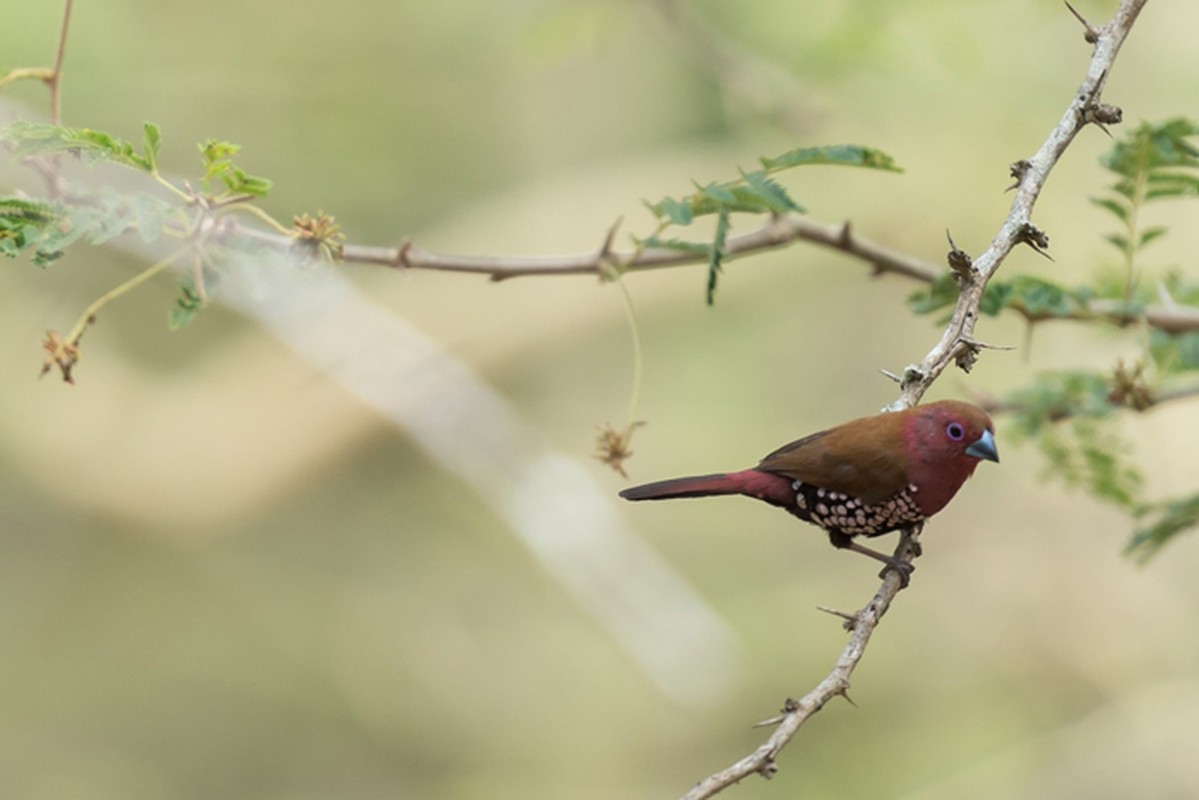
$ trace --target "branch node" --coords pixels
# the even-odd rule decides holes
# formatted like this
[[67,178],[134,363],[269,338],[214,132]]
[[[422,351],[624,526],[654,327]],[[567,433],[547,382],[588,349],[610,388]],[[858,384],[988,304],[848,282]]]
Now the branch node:
[[946,236],[951,249],[947,255],[947,262],[959,281],[959,285],[967,285],[973,282],[975,274],[973,268],[973,261],[970,255],[957,247],[948,229],[946,229]]
[[974,365],[981,350],[1014,351],[1016,346],[996,345],[978,341],[966,335],[959,335],[958,342],[964,347],[955,357],[955,364],[965,372],[969,373]]
[[413,246],[412,239],[404,239],[397,249],[393,262],[393,267],[398,268],[412,268],[408,258],[410,252]]
[[1049,239],[1046,233],[1030,222],[1026,222],[1021,225],[1016,234],[1016,242],[1029,245],[1035,252],[1047,258],[1052,262],[1054,259],[1045,251],[1049,246]]
[[1032,166],[1031,162],[1026,159],[1020,159],[1010,165],[1009,170],[1010,176],[1014,179],[1014,183],[1005,189],[1006,192],[1018,189],[1026,174],[1031,170]]
[[925,378],[925,374],[923,370],[919,365],[914,364],[910,364],[904,368],[900,383],[901,389],[906,391],[909,388],[920,383]]
[[955,365],[965,373],[970,373],[978,358],[981,348],[965,337],[959,337],[962,348],[955,357]]
[[1096,101],[1090,101],[1083,107],[1082,116],[1084,123],[1094,124],[1110,137],[1114,138],[1106,126],[1122,123],[1122,109],[1118,106]]

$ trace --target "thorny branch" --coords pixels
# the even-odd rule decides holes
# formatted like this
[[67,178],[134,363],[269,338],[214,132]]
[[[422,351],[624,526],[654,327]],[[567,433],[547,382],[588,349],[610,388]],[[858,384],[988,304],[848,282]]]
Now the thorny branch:
[[937,345],[918,364],[907,369],[896,408],[912,407],[948,365],[961,357],[968,357],[984,288],[1006,257],[1016,245],[1028,239],[1033,208],[1050,172],[1072,140],[1092,119],[1090,111],[1099,105],[1103,87],[1117,54],[1146,0],[1124,0],[1111,21],[1097,29],[1094,51],[1084,80],[1060,120],[1036,153],[1021,162],[1021,169],[1013,172],[1017,180],[1014,198],[1007,216],[989,247],[973,261],[973,276],[962,281],[961,292],[950,322]]
[[[1014,247],[1029,236],[1032,210],[1051,170],[1074,137],[1093,117],[1087,113],[1099,103],[1101,91],[1117,54],[1146,0],[1124,0],[1111,21],[1097,29],[1087,25],[1088,41],[1093,37],[1095,48],[1083,82],[1058,124],[1017,176],[1016,195],[1007,216],[988,249],[976,259],[960,282],[961,291],[952,317],[942,337],[919,364],[906,368],[901,387],[901,396],[893,406],[897,409],[915,405],[930,385],[952,362],[973,353],[977,346],[972,339],[984,287]],[[788,700],[774,732],[762,746],[732,765],[700,781],[684,796],[684,800],[703,800],[756,773],[770,778],[777,770],[776,757],[809,718],[836,696],[846,694],[850,677],[860,661],[876,625],[902,586],[898,575],[888,571],[873,599],[853,620],[850,639],[830,673],[798,701]],[[908,546],[917,532],[905,532],[896,555],[909,561],[917,552]]]
[[[625,271],[630,272],[700,263],[706,258],[675,250],[647,248],[636,254],[613,252],[609,246],[578,255],[544,257],[460,256],[433,253],[410,242],[406,242],[398,248],[387,248],[346,245],[344,256],[345,262],[373,264],[401,268],[425,269],[486,275],[495,281],[535,275],[556,275],[601,274],[606,264],[619,263]],[[925,282],[932,282],[940,271],[931,263],[885,247],[855,234],[849,223],[838,225],[822,224],[791,214],[776,216],[757,230],[729,238],[726,245],[726,261],[780,247],[802,240],[839,250],[863,260],[872,265],[876,273],[894,273]]]

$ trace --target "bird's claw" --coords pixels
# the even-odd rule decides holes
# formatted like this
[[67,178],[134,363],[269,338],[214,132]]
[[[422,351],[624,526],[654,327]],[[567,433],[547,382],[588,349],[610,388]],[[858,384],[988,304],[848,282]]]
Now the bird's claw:
[[879,579],[885,579],[889,572],[894,572],[898,575],[900,583],[900,590],[909,587],[911,575],[915,569],[915,565],[909,562],[903,561],[897,558],[890,558],[885,561],[886,565],[879,573]]

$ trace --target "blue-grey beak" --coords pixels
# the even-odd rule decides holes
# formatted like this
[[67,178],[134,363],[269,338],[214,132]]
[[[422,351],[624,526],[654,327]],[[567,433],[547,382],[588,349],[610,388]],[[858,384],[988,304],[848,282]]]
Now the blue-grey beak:
[[998,463],[999,459],[995,442],[994,437],[991,431],[985,430],[980,438],[968,446],[965,450],[966,454],[976,458],[989,460]]

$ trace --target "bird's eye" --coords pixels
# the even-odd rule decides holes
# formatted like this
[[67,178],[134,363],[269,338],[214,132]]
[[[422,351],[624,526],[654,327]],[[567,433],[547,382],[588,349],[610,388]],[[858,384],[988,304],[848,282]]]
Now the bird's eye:
[[950,422],[946,428],[946,432],[950,439],[954,441],[962,441],[964,437],[965,433],[962,425],[956,422]]

